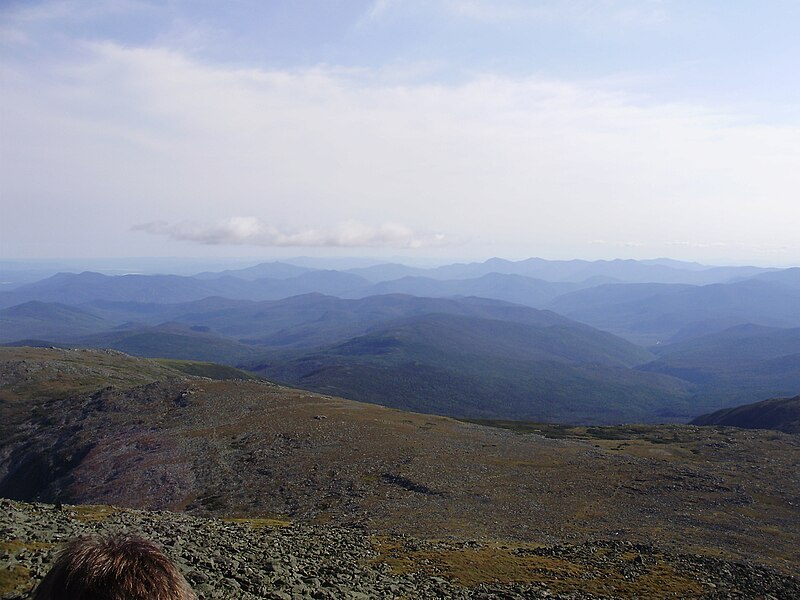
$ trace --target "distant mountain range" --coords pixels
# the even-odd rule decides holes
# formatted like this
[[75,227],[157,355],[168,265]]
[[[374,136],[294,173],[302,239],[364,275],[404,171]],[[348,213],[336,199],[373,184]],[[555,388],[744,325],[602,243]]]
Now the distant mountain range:
[[418,296],[445,297],[476,296],[501,300],[540,308],[565,293],[592,286],[586,283],[552,282],[516,274],[505,274],[492,272],[473,278],[444,280],[418,276],[408,276],[394,280],[379,282],[368,288],[369,292],[377,294],[400,293]]
[[108,276],[97,273],[87,272],[78,274],[60,273],[44,280],[22,286],[14,290],[0,293],[0,306],[6,307],[32,300],[79,305],[96,301],[111,301],[167,304],[194,301],[213,296],[253,300],[278,299],[311,292],[331,294],[352,294],[369,286],[369,282],[353,274],[334,271],[309,271],[286,279],[266,278],[251,280],[226,275],[215,278],[203,278],[169,275],[136,275]]
[[32,300],[73,304],[102,300],[173,303],[197,300],[210,296],[255,300],[278,299],[311,292],[352,297],[361,297],[395,292],[435,296],[478,295],[536,306],[566,292],[607,283],[679,283],[697,285],[732,282],[748,278],[767,276],[765,282],[786,279],[796,280],[800,277],[791,269],[780,271],[754,267],[711,267],[674,261],[550,261],[534,258],[516,262],[496,258],[480,263],[457,264],[428,269],[389,264],[356,268],[345,271],[315,269],[281,262],[264,263],[244,269],[200,273],[193,277],[170,275],[131,275],[110,276],[90,272],[62,273],[0,293],[0,307],[6,307]]
[[518,261],[511,261],[498,258],[493,258],[483,262],[453,264],[432,269],[423,269],[394,264],[372,266],[353,269],[349,271],[374,282],[396,279],[406,276],[419,276],[440,280],[477,278],[492,273],[524,276],[555,282],[566,282],[581,283],[592,280],[598,283],[623,282],[688,283],[698,285],[731,281],[736,279],[750,277],[772,270],[754,267],[713,267],[665,259],[644,261],[628,260],[593,261],[577,260],[549,260],[534,258]]
[[111,348],[135,355],[208,361],[244,367],[291,385],[401,408],[459,416],[598,423],[633,421],[685,421],[703,412],[768,397],[791,396],[800,391],[800,269],[769,270],[752,267],[711,267],[674,261],[513,261],[495,260],[427,269],[394,264],[376,265],[337,271],[277,262],[196,276],[63,273],[0,294],[0,343]]
[[682,340],[724,330],[731,326],[748,323],[778,327],[800,327],[800,288],[791,284],[792,272],[785,277],[791,283],[787,284],[776,273],[767,280],[758,277],[734,283],[697,286],[682,284],[610,284],[568,293],[551,301],[546,307],[564,315],[646,345]]

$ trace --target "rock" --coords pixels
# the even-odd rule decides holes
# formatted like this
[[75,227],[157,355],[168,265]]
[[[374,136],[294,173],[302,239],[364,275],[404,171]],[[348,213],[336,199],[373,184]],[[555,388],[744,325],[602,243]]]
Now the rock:
[[[105,535],[122,531],[143,535],[158,544],[184,573],[201,599],[234,598],[243,600],[307,598],[334,599],[403,598],[559,598],[565,600],[581,600],[590,596],[579,590],[598,573],[610,572],[635,584],[647,570],[666,562],[683,574],[702,584],[709,598],[748,597],[800,598],[800,587],[795,579],[763,567],[688,555],[672,555],[649,546],[620,540],[540,547],[501,545],[499,551],[518,559],[541,557],[567,563],[585,578],[581,579],[560,571],[549,572],[550,580],[559,580],[570,592],[551,591],[537,582],[483,583],[469,588],[457,584],[434,560],[420,558],[411,572],[398,574],[385,562],[375,560],[379,555],[370,534],[361,528],[296,523],[286,527],[271,529],[162,511],[112,510],[99,519],[81,519],[77,510],[54,511],[50,506],[0,500],[0,528],[6,540],[16,540],[13,552],[5,545],[1,559],[10,567],[20,566],[31,570],[31,579],[1,597],[5,600],[21,600],[50,567],[62,542],[79,535]],[[461,542],[436,542],[398,535],[391,542],[408,555],[434,556],[443,553],[478,552],[494,546],[479,541]]]

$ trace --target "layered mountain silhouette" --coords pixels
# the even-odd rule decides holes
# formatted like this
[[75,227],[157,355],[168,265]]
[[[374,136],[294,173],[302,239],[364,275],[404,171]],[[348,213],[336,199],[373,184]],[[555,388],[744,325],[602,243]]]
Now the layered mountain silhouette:
[[205,276],[201,278],[171,275],[135,275],[109,276],[98,273],[86,272],[78,274],[60,273],[41,281],[25,285],[13,290],[0,293],[0,306],[6,307],[32,300],[70,304],[80,304],[96,301],[111,301],[165,303],[176,303],[198,300],[211,296],[221,296],[234,299],[278,299],[311,292],[336,294],[345,293],[350,294],[359,292],[370,283],[354,274],[335,271],[308,271],[286,279],[273,278],[245,279],[228,275],[212,278]]
[[734,283],[697,286],[670,284],[608,284],[563,295],[548,303],[548,308],[575,319],[646,345],[676,341],[722,330],[735,325],[748,323],[778,327],[800,327],[800,289],[759,278],[755,278]]
[[245,269],[201,273],[193,277],[170,275],[135,275],[108,276],[98,273],[62,273],[0,293],[0,307],[6,307],[32,300],[73,304],[102,300],[172,303],[197,300],[210,296],[257,300],[278,299],[311,292],[351,297],[361,297],[395,292],[429,296],[475,295],[540,307],[560,295],[578,288],[589,288],[608,283],[661,283],[703,285],[714,283],[729,283],[752,277],[764,283],[797,279],[790,269],[776,272],[772,278],[760,279],[773,271],[754,267],[710,267],[674,261],[550,261],[535,259],[514,262],[501,259],[491,259],[482,263],[455,264],[431,269],[424,269],[395,264],[377,265],[344,271],[317,269],[279,262],[264,263]]
[[799,269],[770,270],[751,267],[712,267],[675,261],[561,261],[492,259],[428,269],[395,264],[380,264],[343,270],[318,269],[309,261],[264,263],[244,269],[201,273],[196,276],[63,273],[0,294],[0,343],[111,348],[135,355],[209,361],[248,368],[291,385],[397,407],[460,416],[597,423],[632,421],[686,421],[702,413],[767,397],[792,396],[800,389],[800,294]]
[[590,261],[582,260],[549,260],[534,258],[518,261],[511,261],[493,257],[485,262],[461,263],[430,269],[413,268],[395,264],[378,265],[350,270],[350,271],[375,282],[410,276],[418,276],[441,280],[477,278],[492,273],[526,276],[556,282],[572,282],[579,283],[594,279],[595,283],[624,282],[688,283],[698,285],[730,281],[753,276],[770,270],[754,267],[714,267],[665,259],[640,261],[619,259]]

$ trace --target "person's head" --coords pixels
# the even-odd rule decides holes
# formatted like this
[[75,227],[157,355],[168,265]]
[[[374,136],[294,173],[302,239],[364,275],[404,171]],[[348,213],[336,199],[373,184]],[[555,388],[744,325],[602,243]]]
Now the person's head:
[[108,538],[79,538],[69,543],[60,555],[55,564],[38,587],[33,600],[196,600],[196,596],[184,578],[168,558],[153,544],[143,539],[129,536],[119,536]]

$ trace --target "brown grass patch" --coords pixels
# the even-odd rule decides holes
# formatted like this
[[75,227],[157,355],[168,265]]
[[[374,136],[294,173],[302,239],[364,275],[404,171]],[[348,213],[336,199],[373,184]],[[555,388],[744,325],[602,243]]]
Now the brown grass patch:
[[29,569],[19,566],[0,568],[0,594],[4,596],[11,593],[19,590],[20,588],[25,589],[25,584],[30,585],[31,577]]
[[286,519],[261,517],[262,518],[224,518],[223,521],[234,523],[239,523],[248,525],[255,529],[272,528],[279,528],[286,527],[291,525],[291,521]]
[[76,505],[68,508],[75,519],[82,522],[101,522],[113,515],[124,511],[116,507],[104,505]]
[[[420,573],[446,578],[463,586],[470,587],[482,584],[539,584],[557,593],[579,593],[603,596],[663,599],[670,598],[695,598],[702,595],[703,589],[700,583],[678,571],[662,557],[655,559],[651,556],[646,558],[642,567],[642,559],[637,552],[627,552],[612,558],[607,551],[598,548],[596,561],[576,560],[560,556],[542,556],[530,551],[530,547],[514,547],[499,545],[476,548],[436,549],[408,549],[401,541],[378,539],[376,544],[379,554],[374,562],[387,563],[396,574]],[[629,572],[628,565],[636,565],[638,570]]]
[[[26,590],[30,587],[31,579],[30,570],[20,565],[10,566],[4,566],[0,568],[0,595],[4,596],[13,592],[18,592]],[[42,550],[48,550],[55,545],[51,543],[31,541],[24,541],[17,539],[12,540],[4,540],[0,541],[0,554],[15,554],[21,550],[27,550],[31,551]]]
[[47,542],[25,541],[15,539],[13,540],[6,540],[0,541],[0,554],[5,553],[13,554],[23,549],[32,551],[39,550],[51,549],[55,544]]

